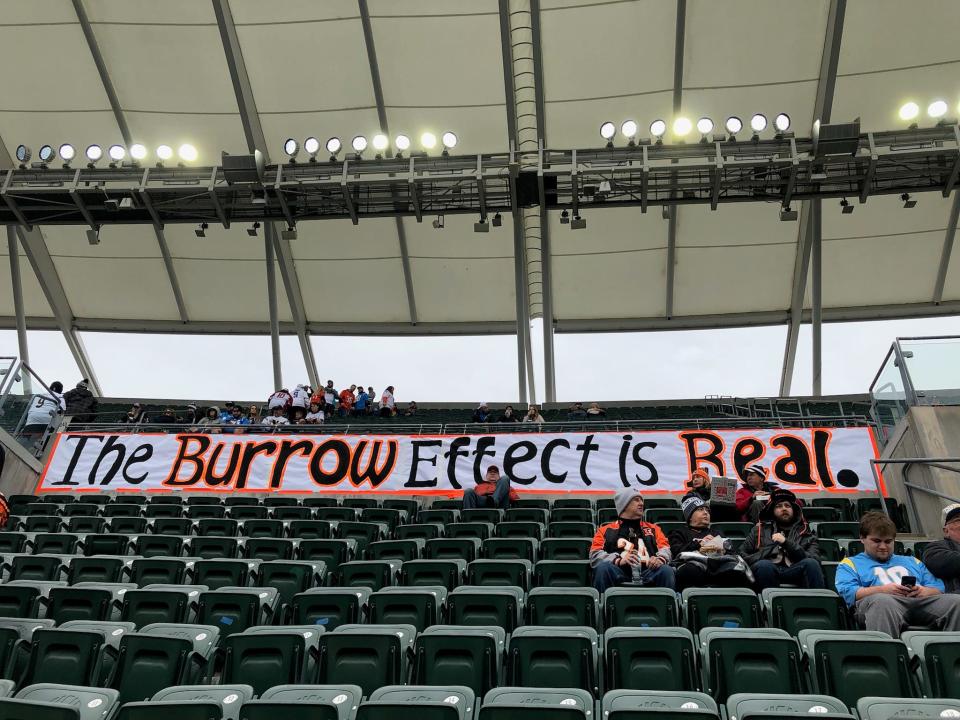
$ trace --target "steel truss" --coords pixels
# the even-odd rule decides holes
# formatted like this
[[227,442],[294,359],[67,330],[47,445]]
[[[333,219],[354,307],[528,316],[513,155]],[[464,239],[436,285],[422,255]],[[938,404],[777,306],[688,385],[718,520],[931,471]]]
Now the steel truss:
[[360,159],[350,156],[342,162],[291,162],[266,167],[263,182],[229,184],[221,167],[199,167],[15,168],[5,173],[0,191],[0,223],[21,225],[80,224],[96,228],[107,224],[150,223],[157,227],[172,223],[223,224],[281,221],[292,227],[302,220],[350,218],[355,225],[362,218],[445,215],[467,213],[482,216],[529,206],[568,210],[575,215],[587,209],[638,205],[644,213],[652,205],[709,204],[712,210],[731,202],[767,202],[787,206],[800,200],[845,197],[864,203],[870,196],[938,191],[947,197],[956,185],[960,171],[960,124],[862,134],[854,155],[815,157],[813,140],[787,137],[764,140],[723,141],[675,145],[641,144],[632,147],[585,150],[545,150],[460,156]]

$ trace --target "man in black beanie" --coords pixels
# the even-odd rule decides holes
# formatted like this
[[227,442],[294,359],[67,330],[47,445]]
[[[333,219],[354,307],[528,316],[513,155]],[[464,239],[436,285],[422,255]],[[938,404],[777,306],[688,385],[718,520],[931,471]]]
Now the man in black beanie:
[[[717,553],[715,539],[721,537],[721,533],[712,527],[710,506],[698,495],[689,495],[680,503],[687,526],[672,531],[669,537],[672,556],[678,564],[676,571],[676,588],[679,592],[688,587],[750,587],[750,579],[743,571],[743,563],[734,558],[729,543],[724,543]],[[685,560],[680,555],[687,552],[705,555],[712,554],[716,559],[704,561],[700,558]]]
[[745,540],[741,552],[753,570],[759,590],[780,586],[783,582],[811,589],[819,589],[825,586],[816,536],[809,527],[794,493],[784,489],[775,489],[759,514],[759,521]]

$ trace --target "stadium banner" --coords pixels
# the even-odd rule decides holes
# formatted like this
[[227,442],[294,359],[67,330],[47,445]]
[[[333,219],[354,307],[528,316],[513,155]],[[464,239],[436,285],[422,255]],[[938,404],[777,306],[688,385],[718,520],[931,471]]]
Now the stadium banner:
[[879,455],[869,428],[842,428],[652,431],[454,435],[305,435],[244,433],[230,434],[158,434],[60,433],[38,485],[38,492],[118,491],[157,492],[194,491],[236,493],[359,493],[438,494],[456,496],[482,478],[489,465],[498,465],[518,491],[536,493],[613,492],[628,486],[655,493],[682,493],[693,468],[703,467],[714,476],[742,477],[744,467],[759,462],[769,469],[769,479],[798,492],[876,492],[876,482],[869,461]]

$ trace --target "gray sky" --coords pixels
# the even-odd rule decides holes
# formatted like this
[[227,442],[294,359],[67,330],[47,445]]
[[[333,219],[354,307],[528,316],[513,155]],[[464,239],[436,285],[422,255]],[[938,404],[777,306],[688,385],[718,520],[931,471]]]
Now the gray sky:
[[[699,398],[709,395],[766,396],[777,395],[786,329],[782,326],[744,329],[555,336],[558,400],[608,401]],[[334,380],[338,388],[352,383],[372,385],[378,393],[388,384],[395,385],[398,402],[502,402],[517,399],[516,346],[513,336],[485,337],[388,338],[314,337],[314,347],[321,378]],[[224,399],[265,399],[272,389],[269,337],[147,335],[84,333],[83,339],[107,396]],[[866,392],[891,342],[896,336],[960,334],[960,317],[943,318],[825,325],[823,333],[823,392],[828,394]],[[47,383],[58,379],[71,388],[80,376],[59,332],[29,332],[32,364]],[[283,382],[290,386],[307,380],[296,337],[282,337]],[[795,395],[810,394],[810,331],[806,325],[801,330],[793,389]],[[542,337],[538,321],[533,329],[538,399],[542,399]],[[16,332],[0,330],[0,355],[17,355]]]

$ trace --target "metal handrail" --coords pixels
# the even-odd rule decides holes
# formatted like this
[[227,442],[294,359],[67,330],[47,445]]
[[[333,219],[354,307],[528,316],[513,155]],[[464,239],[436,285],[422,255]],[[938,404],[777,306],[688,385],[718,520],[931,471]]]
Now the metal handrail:
[[871,466],[875,469],[880,465],[895,464],[904,465],[903,476],[903,482],[907,492],[908,508],[916,522],[916,528],[921,532],[918,534],[926,534],[922,521],[914,505],[913,500],[912,490],[917,490],[921,492],[953,502],[960,503],[960,499],[934,490],[917,485],[908,480],[910,469],[917,464],[930,466],[960,474],[960,468],[948,466],[942,463],[951,462],[960,463],[960,457],[946,458],[904,458],[870,459]]

